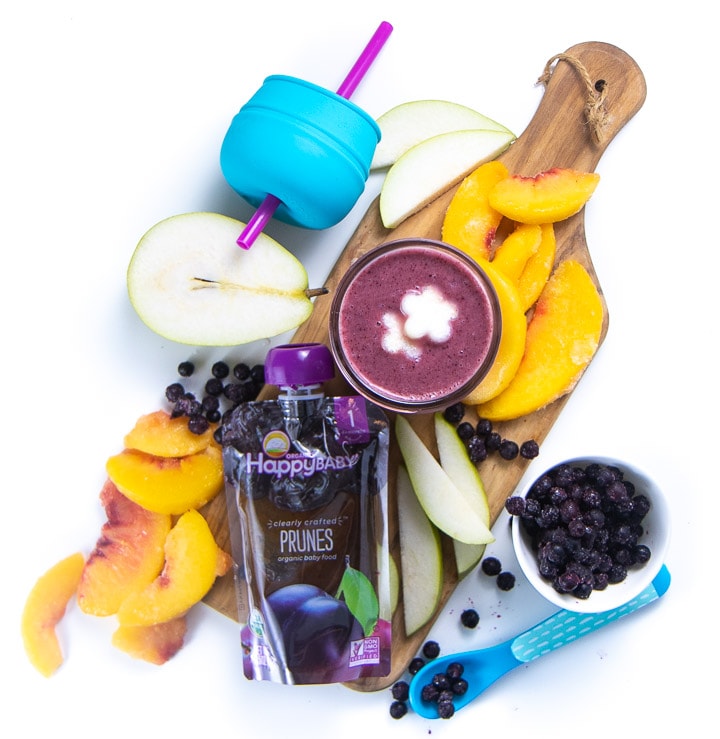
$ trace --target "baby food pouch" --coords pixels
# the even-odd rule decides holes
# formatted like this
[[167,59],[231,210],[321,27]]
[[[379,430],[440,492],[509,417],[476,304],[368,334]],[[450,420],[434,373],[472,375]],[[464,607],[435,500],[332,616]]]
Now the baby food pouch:
[[245,677],[294,684],[344,682],[363,677],[385,676],[390,670],[391,625],[388,556],[387,491],[388,420],[381,409],[358,396],[326,397],[321,386],[335,375],[331,352],[323,344],[296,344],[271,348],[265,363],[266,382],[281,388],[277,399],[242,403],[223,423],[222,436],[227,498],[239,610],[245,616],[241,636]]

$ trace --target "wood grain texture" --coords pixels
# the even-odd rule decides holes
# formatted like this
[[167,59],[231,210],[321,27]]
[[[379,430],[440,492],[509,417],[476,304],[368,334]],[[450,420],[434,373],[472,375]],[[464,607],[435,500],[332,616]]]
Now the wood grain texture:
[[[572,47],[564,53],[582,63],[592,83],[604,80],[607,123],[601,143],[596,140],[587,121],[585,107],[588,96],[586,82],[575,66],[562,59],[556,62],[539,107],[527,128],[518,139],[500,158],[512,173],[531,175],[553,167],[568,167],[584,171],[594,171],[608,144],[642,106],[646,93],[644,76],[634,60],[617,47],[602,42],[587,42]],[[378,244],[399,238],[416,237],[439,239],[445,211],[461,179],[454,186],[392,231],[384,228],[379,215],[378,200],[374,201],[329,275],[326,285],[330,294],[316,299],[313,314],[296,332],[293,342],[328,342],[327,328],[332,293],[351,262]],[[423,643],[433,622],[409,637],[404,634],[402,601],[393,619],[393,660],[391,674],[385,678],[362,679],[348,684],[353,690],[368,691],[384,689],[400,677]],[[529,463],[519,459],[509,463],[494,457],[481,464],[480,471],[488,493],[493,524]],[[569,257],[579,260],[589,271],[602,295],[585,238],[584,215],[582,211],[555,227],[557,246],[556,264]],[[503,436],[520,441],[533,438],[542,443],[568,400],[567,396],[524,418],[494,425]],[[243,620],[242,604],[238,605],[232,576],[220,578],[205,600],[213,608],[236,620]],[[220,496],[203,509],[220,546],[230,550],[225,497]],[[390,541],[393,555],[399,563],[399,546],[393,470],[397,469],[399,453],[394,442],[391,446],[390,515]],[[444,536],[445,578],[441,607],[446,603],[458,583],[450,541]],[[416,414],[410,422],[436,453],[431,414]],[[327,385],[327,394],[343,394],[351,391],[339,377]],[[606,304],[601,343],[608,331],[608,310]],[[265,388],[260,397],[272,397],[273,388]],[[538,74],[542,72],[544,60],[539,60]]]

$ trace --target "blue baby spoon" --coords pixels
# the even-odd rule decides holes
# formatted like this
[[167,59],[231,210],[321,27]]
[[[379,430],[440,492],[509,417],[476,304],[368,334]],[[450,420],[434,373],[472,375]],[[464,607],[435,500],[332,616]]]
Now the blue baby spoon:
[[437,702],[422,700],[422,688],[430,683],[435,675],[445,673],[451,663],[460,663],[464,669],[462,675],[469,687],[464,694],[455,696],[453,702],[454,712],[467,705],[503,675],[520,665],[530,662],[560,647],[564,646],[657,600],[668,590],[671,579],[668,569],[663,565],[653,581],[637,596],[624,605],[612,610],[596,614],[580,613],[561,610],[523,633],[496,646],[438,657],[427,664],[412,677],[409,690],[409,702],[414,711],[424,718],[435,719],[440,717]]

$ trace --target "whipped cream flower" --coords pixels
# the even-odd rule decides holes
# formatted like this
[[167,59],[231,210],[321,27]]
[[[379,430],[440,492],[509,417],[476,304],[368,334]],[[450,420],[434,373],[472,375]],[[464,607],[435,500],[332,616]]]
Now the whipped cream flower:
[[452,335],[452,322],[458,315],[457,305],[443,297],[441,292],[432,286],[427,286],[418,291],[410,291],[405,294],[401,302],[401,313],[388,312],[383,315],[383,324],[385,331],[382,341],[383,349],[390,353],[404,352],[408,358],[416,360],[422,355],[422,347],[417,342],[425,338],[434,343],[445,343]]
[[408,338],[418,340],[426,337],[434,343],[443,343],[450,339],[452,332],[452,321],[457,318],[458,312],[457,306],[450,301],[445,299],[441,292],[432,286],[426,286],[419,293],[414,291],[406,293],[401,302],[401,309],[406,318],[404,325],[404,333]]

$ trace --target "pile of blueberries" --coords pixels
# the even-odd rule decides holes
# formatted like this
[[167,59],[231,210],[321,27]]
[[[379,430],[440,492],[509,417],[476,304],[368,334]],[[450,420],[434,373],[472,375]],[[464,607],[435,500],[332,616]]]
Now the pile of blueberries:
[[236,363],[231,367],[226,361],[216,361],[211,368],[211,377],[206,380],[201,393],[189,391],[185,386],[186,380],[194,375],[196,367],[192,361],[184,361],[179,364],[177,369],[180,380],[167,386],[165,396],[171,407],[171,416],[176,417],[187,417],[189,431],[198,434],[204,434],[212,424],[218,423],[241,403],[255,400],[264,384],[264,365],[260,364],[251,366],[243,362]]
[[469,457],[473,463],[478,464],[488,458],[490,454],[495,453],[499,454],[501,458],[510,461],[520,456],[525,459],[533,459],[539,455],[539,444],[534,440],[530,439],[519,444],[511,439],[503,438],[493,427],[492,422],[488,419],[480,418],[475,425],[464,419],[466,410],[462,401],[445,408],[443,415],[448,422],[454,425],[467,450]]
[[583,465],[558,464],[534,482],[525,498],[514,496],[507,499],[505,507],[509,514],[518,517],[524,529],[530,536],[537,556],[539,573],[560,593],[570,593],[576,598],[587,599],[594,590],[603,590],[610,584],[622,582],[627,576],[629,568],[644,565],[651,557],[651,549],[639,541],[644,532],[643,519],[650,509],[650,500],[646,495],[637,492],[632,482],[624,478],[623,472],[615,466],[594,463]]
[[[455,713],[454,702],[455,697],[465,694],[469,686],[463,675],[464,668],[460,662],[452,662],[445,670],[434,675],[431,681],[422,687],[421,693],[422,701],[437,703],[439,718],[450,719]],[[403,680],[395,682],[391,689],[393,700],[390,706],[390,714],[393,718],[400,719],[408,713],[409,682]],[[421,656],[415,657],[409,664],[408,670],[411,675],[415,675],[428,661],[440,656],[440,645],[435,641],[429,640],[422,646]]]

